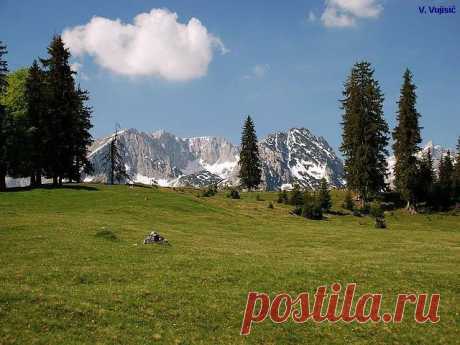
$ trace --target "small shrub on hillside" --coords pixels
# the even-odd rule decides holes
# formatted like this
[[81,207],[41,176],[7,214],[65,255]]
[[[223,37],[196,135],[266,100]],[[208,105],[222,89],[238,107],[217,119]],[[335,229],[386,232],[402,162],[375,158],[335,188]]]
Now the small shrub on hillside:
[[300,186],[297,184],[295,184],[292,191],[291,191],[289,199],[289,204],[297,206],[299,206],[303,205],[303,196],[301,191],[300,190]]
[[380,217],[375,219],[375,228],[382,229],[386,228],[386,222],[384,217]]
[[269,202],[268,207],[270,209],[274,209],[274,206],[272,202]]
[[289,198],[287,193],[286,190],[285,190],[278,192],[278,196],[277,203],[281,203],[288,204],[289,202]]
[[344,203],[343,204],[343,208],[349,210],[349,211],[353,211],[354,209],[354,204],[351,192],[349,191],[347,191],[345,195]]
[[384,217],[384,211],[379,202],[374,202],[370,205],[369,210],[369,214],[374,218],[379,218]]
[[264,201],[260,195],[261,194],[257,194],[256,197],[256,201]]
[[300,216],[302,215],[302,212],[303,208],[299,206],[296,206],[290,213],[293,215]]
[[318,201],[323,211],[327,212],[331,209],[332,205],[332,202],[328,184],[327,180],[324,178],[322,178],[320,183],[320,187],[318,193]]
[[231,191],[227,193],[227,197],[233,199],[240,199],[240,195],[238,191],[239,190],[233,189],[231,190],[229,190]]
[[210,185],[206,190],[202,192],[201,196],[206,197],[211,197],[216,195],[217,193],[217,186],[215,185]]
[[321,220],[323,217],[323,209],[319,197],[312,195],[308,192],[306,192],[304,196],[304,204],[302,208],[302,212],[301,215],[306,218],[314,220]]
[[380,202],[376,201],[375,201],[370,205],[369,212],[370,216],[374,218],[375,220],[375,228],[377,228],[381,229],[386,228],[386,225],[384,211],[382,207],[381,206]]

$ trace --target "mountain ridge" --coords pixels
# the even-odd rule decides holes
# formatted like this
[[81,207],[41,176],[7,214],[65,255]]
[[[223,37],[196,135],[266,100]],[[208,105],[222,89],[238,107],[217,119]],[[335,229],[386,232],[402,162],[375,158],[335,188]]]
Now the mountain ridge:
[[[181,138],[164,130],[159,130],[148,133],[132,128],[119,131],[119,138],[125,149],[123,153],[126,167],[135,182],[150,183],[155,182],[165,186],[180,186],[185,184],[197,187],[204,187],[206,175],[213,184],[220,178],[220,184],[234,186],[239,183],[238,174],[239,147],[225,138],[216,136],[201,136]],[[334,188],[344,186],[342,163],[324,137],[316,137],[308,128],[302,127],[273,133],[258,141],[262,165],[262,188],[269,190],[290,187],[295,183],[305,187],[314,187],[318,185],[321,178],[325,177]],[[85,177],[85,181],[103,181],[106,175],[102,162],[108,144],[114,136],[110,135],[95,141],[90,148],[89,158],[95,168],[95,175]]]

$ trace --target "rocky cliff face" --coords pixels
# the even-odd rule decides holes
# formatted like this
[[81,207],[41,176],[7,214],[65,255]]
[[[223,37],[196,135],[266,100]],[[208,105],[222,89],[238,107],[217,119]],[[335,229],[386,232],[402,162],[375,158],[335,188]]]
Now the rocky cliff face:
[[343,168],[342,163],[333,150],[329,145],[324,138],[314,136],[308,129],[302,128],[294,128],[285,132],[281,132],[269,135],[260,142],[260,154],[263,164],[263,179],[268,189],[272,190],[282,187],[289,188],[296,183],[304,187],[308,187],[313,188],[317,187],[321,178],[325,177],[332,186],[339,187],[343,186]]
[[[134,181],[149,184],[155,182],[164,186],[190,186],[201,187],[214,183],[238,185],[238,170],[239,148],[224,138],[212,137],[180,138],[164,131],[149,133],[140,132],[134,129],[127,129],[118,134],[123,148],[122,153],[127,170]],[[316,187],[322,177],[326,178],[332,186],[339,187],[343,185],[343,172],[342,163],[324,138],[314,136],[307,128],[293,128],[286,132],[281,132],[270,135],[260,141],[259,147],[263,173],[263,189],[273,190],[290,187],[295,183],[308,187]],[[95,169],[94,175],[85,177],[85,181],[105,181],[107,176],[103,161],[108,152],[109,144],[114,137],[110,136],[96,141],[91,147],[89,157]]]

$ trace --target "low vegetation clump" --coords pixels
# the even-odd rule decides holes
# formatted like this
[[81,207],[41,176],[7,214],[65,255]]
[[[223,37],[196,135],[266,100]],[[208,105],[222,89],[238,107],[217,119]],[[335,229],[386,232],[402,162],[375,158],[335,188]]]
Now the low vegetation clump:
[[235,189],[231,189],[227,194],[227,197],[233,199],[240,199],[240,195],[239,191]]
[[375,219],[375,228],[386,228],[386,226],[384,210],[381,205],[379,201],[376,201],[372,202],[369,208],[369,213],[371,217]]
[[215,196],[218,192],[217,187],[216,185],[210,185],[208,188],[203,191],[202,190],[201,196],[204,197],[211,197]]
[[267,207],[270,209],[274,209],[274,206],[272,202],[269,202]]
[[277,203],[282,204],[288,204],[289,202],[289,198],[288,194],[286,190],[283,190],[278,193],[277,202]]
[[256,197],[256,201],[264,201],[264,200],[259,193],[258,195],[257,193]]
[[342,207],[347,210],[352,211],[353,211],[355,207],[352,195],[350,191],[348,190],[347,189],[344,200]]

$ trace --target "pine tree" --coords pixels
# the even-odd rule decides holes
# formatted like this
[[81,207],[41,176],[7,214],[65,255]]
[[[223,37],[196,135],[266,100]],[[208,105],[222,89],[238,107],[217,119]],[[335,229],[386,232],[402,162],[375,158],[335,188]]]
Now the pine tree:
[[453,176],[454,182],[454,189],[455,197],[457,202],[460,202],[460,136],[458,139],[457,147],[457,151],[455,167],[454,174],[453,172],[454,178]]
[[[6,178],[7,170],[6,147],[6,111],[4,106],[0,102],[0,192],[6,191]],[[4,57],[7,53],[5,45],[0,41],[0,95],[4,93],[6,89],[7,83],[6,79],[8,70],[6,60],[4,60]]]
[[292,191],[290,192],[289,203],[289,204],[299,206],[303,205],[304,197],[301,191],[300,192],[300,187],[298,184],[294,184]]
[[78,104],[77,100],[78,98],[75,88],[75,83],[69,61],[70,57],[70,51],[66,49],[60,36],[54,36],[48,50],[49,58],[40,60],[46,70],[46,79],[48,91],[48,108],[46,122],[47,125],[44,151],[46,159],[45,166],[45,171],[47,176],[53,178],[53,185],[61,185],[64,177],[70,178],[74,175],[75,139],[75,115]]
[[43,149],[46,143],[45,139],[46,129],[46,105],[47,101],[46,96],[46,92],[45,75],[35,59],[29,70],[28,77],[26,83],[26,93],[27,111],[29,126],[30,126],[29,131],[31,138],[30,156],[31,164],[31,171],[30,173],[32,186],[40,186],[43,172],[45,159]]
[[89,131],[92,127],[91,120],[92,108],[86,104],[89,99],[89,93],[79,87],[76,92],[77,100],[74,128],[73,130],[75,134],[73,146],[74,161],[73,168],[73,173],[70,178],[80,182],[81,178],[81,169],[88,175],[93,169],[90,162],[87,157],[87,149],[92,142],[92,137]]
[[413,209],[416,205],[417,171],[417,161],[416,154],[420,149],[418,145],[421,143],[421,139],[419,123],[420,114],[416,111],[416,96],[415,92],[416,88],[412,81],[412,74],[407,68],[403,77],[403,83],[400,98],[398,102],[397,125],[393,132],[393,137],[394,141],[393,148],[396,161],[394,169],[395,181],[396,190],[400,193],[402,198],[407,202],[407,209]]
[[240,168],[239,175],[240,180],[243,187],[249,190],[256,189],[261,182],[261,166],[257,142],[257,138],[253,121],[249,115],[245,122],[243,129],[241,141],[241,147],[239,163]]
[[388,126],[383,116],[383,97],[378,82],[373,78],[374,71],[369,63],[365,61],[355,64],[348,79],[345,83],[342,104],[343,114],[342,129],[343,127],[341,150],[345,158],[344,167],[346,181],[349,189],[356,192],[362,204],[366,203],[370,197],[386,188],[385,180],[387,163],[386,162],[388,138]]
[[416,188],[415,195],[417,200],[423,202],[431,202],[431,197],[433,190],[433,185],[435,180],[432,155],[430,149],[423,156],[418,163],[418,166],[416,180]]
[[122,153],[124,148],[118,136],[118,131],[117,128],[109,144],[109,149],[106,155],[103,159],[103,164],[105,167],[108,174],[107,182],[112,185],[117,181],[119,183],[125,180],[130,180],[130,177],[126,170],[123,159]]
[[449,150],[446,155],[441,159],[439,167],[438,180],[438,187],[440,195],[438,196],[437,201],[441,209],[447,209],[451,205],[453,193],[453,184],[454,168]]
[[331,209],[332,205],[332,202],[328,184],[327,180],[323,177],[320,182],[320,185],[318,193],[318,197],[320,205],[322,209],[322,210],[327,212]]

